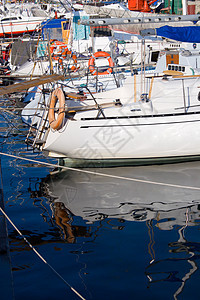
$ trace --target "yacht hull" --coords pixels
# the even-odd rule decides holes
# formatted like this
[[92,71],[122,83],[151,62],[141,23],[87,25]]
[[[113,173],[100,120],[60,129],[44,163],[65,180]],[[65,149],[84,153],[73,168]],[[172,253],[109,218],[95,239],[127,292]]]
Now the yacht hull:
[[183,114],[135,117],[135,116],[122,117],[101,118],[97,119],[93,118],[86,118],[78,120],[69,120],[61,130],[56,131],[50,130],[44,149],[48,151],[50,156],[63,158],[67,157],[80,164],[91,163],[101,164],[110,166],[113,165],[125,165],[163,163],[190,160],[197,160],[200,156],[200,113],[181,113]]

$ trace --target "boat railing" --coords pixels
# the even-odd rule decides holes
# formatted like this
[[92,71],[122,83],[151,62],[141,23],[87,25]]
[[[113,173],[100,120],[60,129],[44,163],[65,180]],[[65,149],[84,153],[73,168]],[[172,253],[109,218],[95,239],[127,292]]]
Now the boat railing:
[[105,77],[107,75],[111,75],[113,78],[117,88],[118,87],[120,86],[117,76],[117,73],[114,67],[110,67],[108,68],[113,70],[111,72],[107,72],[107,74],[103,71],[102,73],[102,68],[104,71],[106,67],[107,69],[107,66],[102,67],[102,66],[100,67],[94,66],[94,74],[92,74],[89,67],[88,66],[87,73],[87,87],[88,85],[90,76],[93,76],[95,78],[96,84],[96,92],[98,92],[98,83],[100,79],[104,72],[105,74],[104,73]]
[[[94,73],[95,75],[92,74],[89,67],[88,67],[86,72],[87,80],[87,84],[88,84],[91,77],[95,78],[96,82],[96,92],[98,92],[98,82],[102,80],[100,79],[103,77],[113,77],[113,79],[117,88],[121,86],[121,83],[122,75],[126,76],[126,74],[134,75],[139,73],[141,70],[141,65],[128,64],[130,65],[118,66],[110,67],[108,68],[113,70],[104,75],[102,75],[102,69],[104,70],[109,67],[107,66],[102,66],[100,67],[94,66]],[[146,71],[152,71],[152,64],[148,64],[147,66],[146,64]]]
[[[66,99],[71,100],[75,100],[75,101],[79,100],[83,103],[85,101],[93,101],[94,103],[94,105],[90,105],[74,107],[73,106],[73,111],[79,111],[90,109],[94,109],[98,110],[98,112],[97,116],[98,118],[101,114],[105,119],[105,115],[102,108],[101,104],[99,104],[94,95],[86,84],[81,84],[81,85],[76,87],[76,91],[75,93],[74,90],[75,88],[70,86],[69,85],[64,83],[60,83],[61,86],[72,90],[72,93],[68,92],[65,92]],[[71,107],[68,107],[66,111],[66,112],[70,112],[72,109]],[[89,99],[87,95],[86,97],[86,94],[90,96],[91,98]],[[85,89],[85,93],[84,91]]]
[[101,107],[98,103],[94,96],[91,92],[87,86],[85,88],[88,92],[92,98],[95,103],[95,105],[96,105],[99,112],[97,116],[102,115],[104,119],[105,117],[105,115],[102,108]]
[[[196,80],[194,79],[198,80],[195,84],[196,88],[200,88],[199,84],[198,84],[199,78],[200,80],[200,74],[184,74],[179,71],[169,70],[168,70],[161,73],[159,73],[149,74],[145,77],[147,89],[145,89],[145,93],[142,93],[141,96],[145,96],[142,98],[147,102],[151,99],[152,91],[154,83],[154,80],[157,79],[162,78],[162,80],[166,81],[171,80],[179,82],[179,87],[182,91],[182,97],[180,100],[184,104],[181,106],[174,109],[177,110],[182,110],[186,115],[188,112],[192,112],[192,108],[193,110],[194,108],[196,113],[196,107],[197,109],[200,105],[191,105],[190,100],[192,97],[192,90],[188,85],[187,81]],[[200,91],[197,95],[197,98],[199,102],[200,100]],[[148,90],[147,94],[146,90]],[[143,95],[148,95],[146,96]]]

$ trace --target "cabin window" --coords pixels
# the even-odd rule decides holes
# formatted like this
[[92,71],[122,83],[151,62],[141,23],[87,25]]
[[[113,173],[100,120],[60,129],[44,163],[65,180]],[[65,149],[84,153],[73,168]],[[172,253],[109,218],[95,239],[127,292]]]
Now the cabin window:
[[112,31],[107,27],[109,26],[98,26],[94,27],[94,37],[99,37],[112,36]]
[[10,18],[5,18],[1,20],[2,22],[7,21],[17,20],[17,17],[12,17]]
[[185,67],[183,66],[179,66],[175,65],[177,66],[173,65],[168,65],[168,70],[178,71],[185,72]]
[[153,52],[152,53],[151,58],[151,62],[157,62],[159,54],[159,51],[155,51]]
[[200,101],[200,91],[198,94],[198,98],[197,96],[198,101]]
[[66,22],[62,22],[62,27],[63,25],[62,29],[65,30],[69,30],[69,26],[70,28],[69,23],[67,20]]
[[46,4],[42,4],[41,7],[43,10],[47,10],[47,5]]

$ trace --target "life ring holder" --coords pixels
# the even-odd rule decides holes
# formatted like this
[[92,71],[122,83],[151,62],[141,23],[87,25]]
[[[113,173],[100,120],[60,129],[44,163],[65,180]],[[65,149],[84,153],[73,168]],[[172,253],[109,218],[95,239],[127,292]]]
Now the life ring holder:
[[[49,110],[48,116],[49,124],[52,129],[57,130],[61,128],[65,115],[65,96],[63,92],[60,88],[56,88],[52,93],[51,96]],[[55,109],[57,101],[58,100],[59,102],[59,107],[58,116],[56,119],[55,114]]]
[[89,69],[89,70],[92,74],[93,75],[97,75],[97,70],[95,68],[95,59],[98,58],[102,57],[103,58],[107,58],[109,65],[109,66],[106,70],[102,72],[98,72],[98,75],[104,75],[111,74],[113,70],[112,68],[114,67],[114,63],[109,53],[108,53],[104,51],[97,51],[99,52],[95,52],[90,58],[88,63]]

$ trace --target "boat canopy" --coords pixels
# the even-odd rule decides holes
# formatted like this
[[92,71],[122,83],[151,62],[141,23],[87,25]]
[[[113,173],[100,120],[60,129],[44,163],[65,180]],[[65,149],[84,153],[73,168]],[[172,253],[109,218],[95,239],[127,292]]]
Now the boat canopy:
[[61,28],[61,23],[64,21],[66,21],[66,19],[50,19],[41,23],[42,29],[49,28]]
[[159,28],[156,28],[156,35],[175,40],[182,42],[195,43],[200,43],[200,27],[196,26],[175,27],[174,27],[166,25]]
[[196,43],[200,43],[200,27],[198,26],[190,26],[178,27],[174,27],[166,25],[159,28],[152,28],[144,29],[140,31],[140,35],[144,37],[153,36],[158,36],[167,38],[181,42]]

